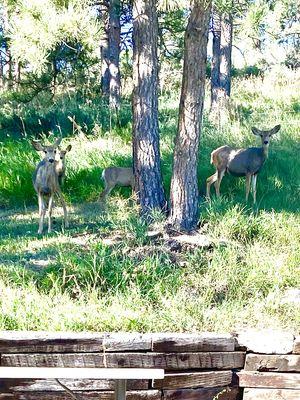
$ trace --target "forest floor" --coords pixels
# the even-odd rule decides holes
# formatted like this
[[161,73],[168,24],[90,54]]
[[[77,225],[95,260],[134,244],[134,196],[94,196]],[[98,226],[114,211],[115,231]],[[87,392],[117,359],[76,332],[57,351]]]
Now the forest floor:
[[[105,206],[96,201],[103,185],[100,180],[101,170],[110,165],[130,166],[130,126],[112,133],[95,132],[91,135],[64,138],[64,143],[72,143],[72,150],[67,156],[68,167],[64,191],[70,210],[70,229],[62,228],[62,208],[56,207],[54,231],[49,234],[38,235],[37,201],[32,186],[31,175],[38,158],[27,138],[15,141],[5,139],[0,150],[0,199],[3,206],[0,211],[0,329],[99,331],[230,331],[244,327],[262,327],[285,328],[297,333],[300,325],[300,309],[296,294],[300,286],[300,219],[299,116],[297,110],[300,105],[294,95],[296,89],[276,80],[277,89],[271,91],[262,86],[268,83],[253,79],[241,82],[235,96],[237,115],[220,130],[212,125],[205,116],[201,143],[199,167],[200,207],[199,232],[206,241],[192,245],[179,243],[176,232],[166,231],[164,217],[159,214],[153,216],[154,222],[149,226],[139,218],[138,208],[130,197],[130,188],[114,189]],[[214,171],[209,162],[211,149],[225,143],[237,146],[257,145],[257,139],[251,133],[251,126],[272,127],[278,123],[282,125],[280,133],[271,143],[269,158],[258,178],[258,207],[244,201],[245,184],[243,179],[225,177],[221,188],[222,197],[209,203],[204,199],[205,179]],[[170,183],[174,137],[176,130],[177,109],[166,101],[161,105],[162,169],[167,195]]]

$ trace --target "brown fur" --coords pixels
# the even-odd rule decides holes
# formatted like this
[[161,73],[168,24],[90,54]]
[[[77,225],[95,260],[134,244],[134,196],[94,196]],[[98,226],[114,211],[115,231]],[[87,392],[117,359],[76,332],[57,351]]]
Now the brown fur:
[[134,176],[132,168],[118,167],[110,167],[103,170],[102,176],[105,186],[104,190],[102,192],[99,197],[99,201],[103,199],[105,200],[111,191],[115,186],[131,186],[134,191]]
[[215,149],[211,154],[211,164],[215,165],[216,171],[214,174],[207,178],[207,198],[210,199],[210,188],[213,183],[215,187],[217,196],[220,196],[220,185],[223,177],[226,172],[230,172],[234,176],[246,176],[246,202],[248,199],[251,182],[252,180],[252,188],[254,203],[256,202],[256,185],[257,175],[262,167],[268,155],[269,141],[271,136],[278,132],[280,128],[280,124],[270,130],[262,131],[253,127],[252,131],[255,135],[260,136],[262,143],[262,147],[253,147],[245,149],[235,149],[226,145]]
[[44,218],[46,213],[46,206],[48,206],[48,232],[51,232],[51,219],[53,204],[53,198],[55,194],[60,198],[64,212],[64,218],[65,226],[68,227],[67,210],[66,205],[61,190],[59,182],[60,178],[59,174],[64,174],[65,169],[64,162],[64,155],[62,159],[58,158],[58,154],[60,157],[60,152],[58,149],[61,139],[57,139],[53,146],[45,146],[36,141],[32,141],[33,147],[38,151],[44,151],[44,157],[37,166],[33,178],[34,187],[38,195],[39,211],[39,227],[38,232],[40,235],[43,231]]

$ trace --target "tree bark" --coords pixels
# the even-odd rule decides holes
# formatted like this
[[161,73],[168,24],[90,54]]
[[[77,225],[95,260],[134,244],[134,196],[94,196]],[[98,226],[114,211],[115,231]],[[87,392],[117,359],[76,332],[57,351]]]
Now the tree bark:
[[109,22],[108,3],[104,0],[102,7],[99,11],[100,17],[103,23],[103,31],[102,36],[100,40],[100,45],[101,67],[101,86],[102,94],[109,97],[110,83],[109,60]]
[[220,72],[220,84],[221,88],[225,91],[226,97],[230,97],[231,89],[231,67],[232,63],[231,59],[232,51],[233,26],[233,19],[231,14],[225,14],[222,19],[221,26],[221,49]]
[[221,16],[215,9],[212,14],[212,28],[213,40],[212,51],[211,76],[211,111],[218,109],[218,101],[220,85],[220,75],[221,41]]
[[205,85],[205,78],[207,51],[208,31],[211,3],[210,1],[195,0],[189,19],[185,35],[185,42],[183,76],[179,112],[179,120],[174,152],[173,172],[171,184],[171,210],[170,221],[173,225],[181,230],[190,231],[196,228],[198,217],[198,190],[197,169],[199,148],[200,132],[203,108]]
[[109,66],[110,83],[109,90],[110,98],[109,100],[110,108],[117,110],[120,108],[120,100],[121,86],[119,65],[120,53],[120,35],[121,31],[120,20],[120,0],[110,0],[109,11],[109,51],[110,55]]
[[157,91],[158,71],[157,48],[158,26],[156,7],[156,0],[134,0],[133,5],[133,38],[134,42],[133,53],[133,78],[134,82],[133,101],[133,152],[135,183],[135,189],[140,206],[142,215],[148,217],[154,209],[164,209],[166,204],[161,175],[159,143],[158,114],[158,96]]

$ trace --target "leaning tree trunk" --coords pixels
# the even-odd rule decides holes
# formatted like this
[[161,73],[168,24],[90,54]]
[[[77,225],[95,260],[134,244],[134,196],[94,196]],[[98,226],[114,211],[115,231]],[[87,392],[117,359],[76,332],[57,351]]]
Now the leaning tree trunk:
[[133,54],[133,78],[134,82],[133,103],[133,154],[135,181],[135,189],[140,206],[142,215],[148,217],[152,209],[163,209],[166,204],[161,175],[160,162],[159,140],[158,117],[158,103],[157,92],[158,72],[157,47],[158,25],[156,7],[156,0],[134,0],[133,5],[133,37],[134,41]]
[[170,221],[173,225],[181,230],[190,231],[196,228],[198,217],[198,188],[197,171],[200,131],[203,108],[207,51],[208,31],[208,27],[210,14],[211,2],[206,0],[195,0],[188,23],[185,35],[185,42],[183,76],[180,102],[178,130],[175,144],[174,155],[173,172],[171,184],[171,210]]
[[231,68],[232,60],[231,62],[232,49],[233,27],[233,19],[231,14],[225,14],[222,19],[221,26],[221,50],[220,73],[220,86],[224,91],[227,98],[230,97],[231,87]]
[[117,111],[120,107],[120,98],[121,86],[119,65],[120,53],[120,35],[121,31],[120,18],[120,0],[110,0],[109,11],[109,53],[110,51],[109,59],[110,57],[109,64],[110,81],[109,94],[109,100],[110,108]]
[[211,111],[213,112],[218,109],[218,101],[220,86],[220,67],[221,33],[221,15],[215,9],[212,14],[212,31],[213,37],[212,52],[211,75]]

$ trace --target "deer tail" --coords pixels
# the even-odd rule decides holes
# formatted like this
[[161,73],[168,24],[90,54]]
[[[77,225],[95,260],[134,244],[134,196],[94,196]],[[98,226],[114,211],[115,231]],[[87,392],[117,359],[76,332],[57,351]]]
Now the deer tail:
[[216,162],[217,150],[214,150],[213,152],[212,150],[210,162],[211,164],[215,164]]

